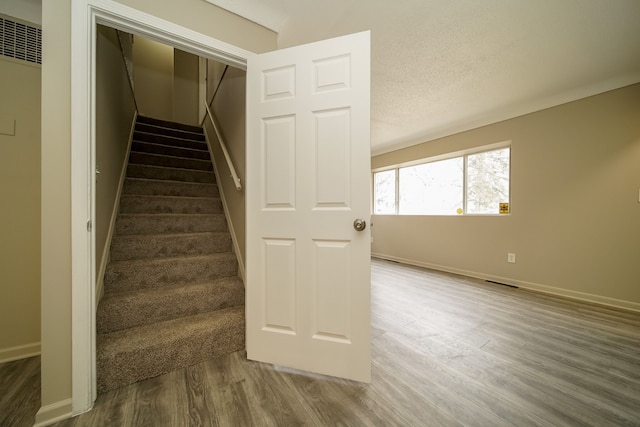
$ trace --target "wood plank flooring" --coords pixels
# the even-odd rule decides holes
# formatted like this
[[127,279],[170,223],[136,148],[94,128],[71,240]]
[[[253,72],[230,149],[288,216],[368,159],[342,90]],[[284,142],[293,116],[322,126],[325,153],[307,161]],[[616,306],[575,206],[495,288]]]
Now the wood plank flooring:
[[100,395],[92,411],[56,425],[61,426],[279,426],[289,425],[334,426],[640,426],[640,314],[593,305],[506,287],[478,280],[373,259],[372,269],[372,381],[370,385],[297,372],[265,364],[247,361],[243,353],[236,353]]
[[5,427],[33,427],[35,415],[40,407],[40,357],[29,358],[0,364],[0,426]]

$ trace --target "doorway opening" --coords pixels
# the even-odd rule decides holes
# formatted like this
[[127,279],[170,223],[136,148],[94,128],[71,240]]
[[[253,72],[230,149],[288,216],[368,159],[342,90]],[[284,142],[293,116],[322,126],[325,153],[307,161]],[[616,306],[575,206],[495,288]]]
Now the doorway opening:
[[251,53],[216,39],[114,2],[87,0],[73,3],[72,20],[72,99],[71,144],[72,158],[71,167],[72,177],[72,315],[74,320],[72,326],[72,414],[79,414],[90,409],[96,397],[95,341],[96,337],[96,286],[95,229],[91,225],[95,224],[96,136],[96,96],[95,89],[97,24],[134,34],[144,36],[196,55],[213,59],[244,70]]

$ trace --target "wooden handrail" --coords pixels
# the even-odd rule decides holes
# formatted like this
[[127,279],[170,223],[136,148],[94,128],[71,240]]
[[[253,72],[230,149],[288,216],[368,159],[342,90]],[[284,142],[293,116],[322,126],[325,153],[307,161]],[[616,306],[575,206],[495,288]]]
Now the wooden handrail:
[[204,102],[206,108],[207,114],[210,119],[217,137],[225,158],[228,166],[237,191],[241,191],[242,189],[241,183],[234,166],[232,162],[229,154],[220,132],[215,121],[213,113],[211,111],[207,102]]
[[119,30],[115,30],[117,36],[121,54],[126,72],[127,74],[127,78],[129,86],[131,92],[134,105],[135,111],[139,113],[138,104],[137,106],[136,96],[133,83],[133,74],[129,67],[126,56],[124,51],[124,47],[121,39],[123,32]]

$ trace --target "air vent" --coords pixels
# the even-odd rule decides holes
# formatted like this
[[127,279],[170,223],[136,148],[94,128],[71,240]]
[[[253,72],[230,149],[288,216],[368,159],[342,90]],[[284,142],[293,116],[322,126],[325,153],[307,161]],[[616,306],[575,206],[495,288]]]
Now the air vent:
[[42,64],[42,33],[40,28],[23,23],[4,18],[0,16],[0,55],[37,64]]

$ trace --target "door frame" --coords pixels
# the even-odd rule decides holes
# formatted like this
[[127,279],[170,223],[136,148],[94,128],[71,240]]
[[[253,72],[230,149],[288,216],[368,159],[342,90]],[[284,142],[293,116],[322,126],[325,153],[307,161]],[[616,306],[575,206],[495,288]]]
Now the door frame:
[[72,326],[71,334],[72,342],[72,414],[76,415],[90,410],[96,398],[96,308],[95,243],[95,221],[95,169],[96,89],[96,52],[97,24],[143,36],[199,56],[207,57],[241,69],[246,69],[247,61],[254,53],[111,0],[72,0],[71,5],[71,207],[71,222],[72,262],[71,268]]

